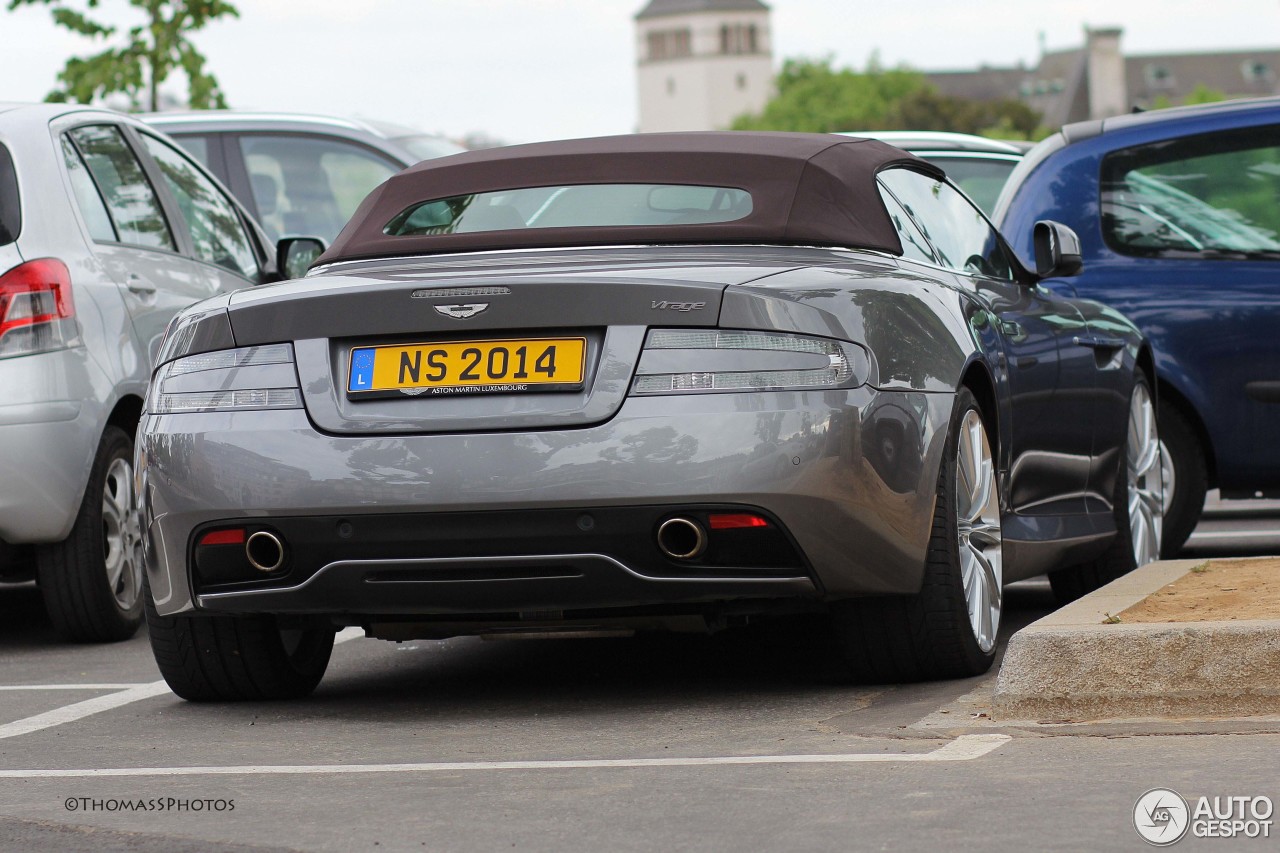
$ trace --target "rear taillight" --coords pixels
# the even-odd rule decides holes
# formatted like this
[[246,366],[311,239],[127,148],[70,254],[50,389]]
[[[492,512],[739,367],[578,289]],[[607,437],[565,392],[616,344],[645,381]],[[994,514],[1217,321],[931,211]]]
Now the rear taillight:
[[75,336],[74,311],[69,270],[60,260],[46,258],[23,263],[0,276],[0,358],[60,349],[70,345]]

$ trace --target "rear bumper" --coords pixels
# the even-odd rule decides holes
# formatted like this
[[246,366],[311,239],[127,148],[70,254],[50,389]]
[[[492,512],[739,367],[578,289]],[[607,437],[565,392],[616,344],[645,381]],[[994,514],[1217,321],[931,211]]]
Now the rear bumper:
[[[230,524],[273,534],[284,545],[280,568],[267,575],[250,565],[241,544],[193,546],[190,579],[200,606],[206,610],[344,614],[455,615],[603,609],[770,597],[816,597],[818,589],[795,544],[777,519],[769,516],[764,528],[713,529],[708,518],[716,513],[752,513],[763,520],[768,515],[751,506],[686,506],[678,513],[703,528],[706,546],[694,559],[672,560],[657,548],[657,529],[674,514],[671,506],[652,505],[591,508],[236,519]],[[195,531],[197,544],[207,530],[226,529],[226,523]]]
[[51,352],[0,359],[0,539],[13,544],[60,542],[68,535],[78,512],[106,417],[100,388],[94,388],[94,377],[100,375],[84,347],[76,347]]
[[[594,427],[559,431],[405,436],[329,436],[316,432],[302,411],[145,416],[140,434],[146,561],[154,598],[162,615],[192,611],[409,615],[500,613],[646,606],[748,599],[836,598],[862,594],[915,592],[919,587],[932,520],[936,478],[953,395],[859,390],[629,399],[611,421]],[[421,535],[395,534],[397,548],[379,553],[358,543],[385,543],[388,533],[324,540],[323,555],[306,559],[300,573],[214,589],[192,572],[193,535],[235,519],[280,530],[346,521],[358,532],[397,517]],[[656,518],[709,506],[759,508],[785,532],[798,558],[787,566],[671,566],[648,537]],[[546,518],[546,532],[508,535],[518,525],[500,518]],[[592,533],[575,525],[583,514],[597,520]]]
[[0,406],[0,538],[12,544],[56,542],[67,537],[79,509],[100,430],[96,415],[88,413],[80,401],[68,400],[35,404]]

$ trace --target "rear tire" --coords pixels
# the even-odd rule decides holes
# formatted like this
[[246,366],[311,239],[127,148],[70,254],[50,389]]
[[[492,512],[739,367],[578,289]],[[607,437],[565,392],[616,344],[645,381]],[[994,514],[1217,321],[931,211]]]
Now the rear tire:
[[1159,558],[1161,553],[1163,496],[1160,438],[1148,384],[1143,376],[1138,376],[1131,397],[1129,425],[1113,497],[1113,516],[1118,532],[1106,551],[1092,562],[1051,571],[1049,577],[1055,597],[1060,604],[1068,603],[1113,581],[1143,564]]
[[100,441],[82,503],[69,536],[64,541],[37,547],[37,579],[47,611],[56,630],[68,639],[81,642],[111,642],[132,638],[142,621],[140,530],[132,466],[133,442],[123,430],[108,425]]
[[334,644],[335,630],[327,623],[310,619],[284,628],[275,616],[159,616],[148,589],[145,594],[146,617],[152,650],[162,676],[176,695],[193,702],[297,699],[310,694],[319,683],[327,667]]
[[1002,554],[999,499],[992,447],[979,405],[969,389],[959,389],[937,483],[934,519],[921,591],[915,595],[845,600],[832,605],[832,622],[841,651],[854,679],[866,683],[899,682],[969,677],[985,673],[994,661],[1002,601]]
[[1172,471],[1171,483],[1166,486],[1170,491],[1166,499],[1167,506],[1161,555],[1167,559],[1177,555],[1197,525],[1203,509],[1208,485],[1207,468],[1202,447],[1193,428],[1185,416],[1171,404],[1162,403],[1159,408],[1160,433],[1168,454]]

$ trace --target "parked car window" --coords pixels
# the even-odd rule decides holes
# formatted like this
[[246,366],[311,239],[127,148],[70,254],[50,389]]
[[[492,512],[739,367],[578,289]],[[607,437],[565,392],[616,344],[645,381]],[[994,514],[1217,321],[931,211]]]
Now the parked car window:
[[120,242],[146,247],[174,250],[176,245],[156,195],[133,151],[129,147],[119,129],[110,125],[93,125],[72,129],[70,135],[86,164],[108,209]]
[[1105,239],[1116,251],[1138,255],[1198,256],[1209,258],[1280,252],[1280,151],[1275,130],[1251,129],[1245,134],[1217,134],[1113,152],[1103,160],[1100,189],[1101,221]]
[[70,140],[64,135],[61,139],[66,166],[78,205],[93,240],[105,242],[116,242],[118,238],[104,202],[80,155]]
[[0,143],[0,245],[6,245],[16,240],[21,228],[21,212],[16,173],[11,154],[4,145]]
[[1018,163],[1018,159],[994,155],[986,156],[979,153],[971,153],[964,155],[932,155],[924,157],[943,168],[949,178],[983,210],[988,212],[994,209],[998,196]]
[[209,154],[209,137],[194,135],[173,135],[173,139],[203,166],[211,169]]
[[903,247],[903,257],[914,260],[924,261],[933,264],[938,263],[926,240],[898,202],[884,187],[880,186],[880,193],[897,231]]
[[284,235],[316,236],[331,242],[367,195],[388,177],[401,170],[399,165],[363,147],[338,141],[291,135],[245,134],[239,139],[261,223],[274,241]]
[[1013,279],[1012,267],[997,233],[978,209],[959,192],[946,183],[909,169],[889,169],[879,173],[879,180],[897,199],[911,216],[929,241],[942,265],[963,273],[1005,279]]
[[159,166],[169,189],[172,193],[189,227],[196,257],[215,264],[251,279],[257,279],[258,267],[250,238],[235,207],[193,163],[175,149],[153,137],[143,134],[145,144]]

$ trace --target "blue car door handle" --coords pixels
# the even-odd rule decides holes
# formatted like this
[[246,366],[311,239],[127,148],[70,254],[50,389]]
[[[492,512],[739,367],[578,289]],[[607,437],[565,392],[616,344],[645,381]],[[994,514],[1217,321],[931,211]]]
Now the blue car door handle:
[[1245,384],[1246,395],[1253,400],[1266,403],[1280,403],[1280,381],[1252,381]]
[[1126,343],[1125,339],[1121,338],[1090,335],[1078,336],[1073,339],[1076,344],[1096,350],[1105,351],[1112,351],[1120,349],[1124,347]]

